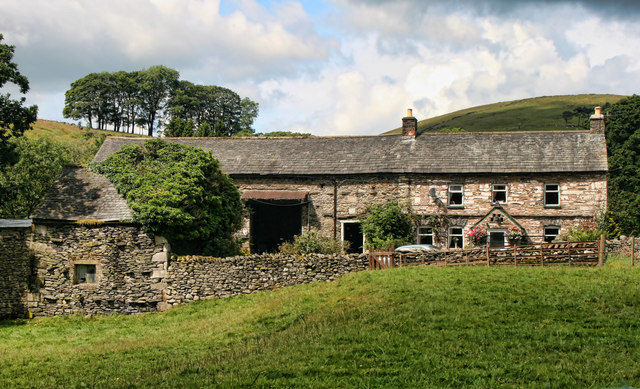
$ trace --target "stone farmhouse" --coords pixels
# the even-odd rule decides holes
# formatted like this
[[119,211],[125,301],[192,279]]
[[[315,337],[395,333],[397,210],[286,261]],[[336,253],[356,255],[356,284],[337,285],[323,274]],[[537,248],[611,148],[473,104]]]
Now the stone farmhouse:
[[[327,236],[349,241],[352,252],[362,252],[365,240],[358,220],[372,204],[394,199],[407,203],[423,220],[416,230],[416,240],[420,243],[433,244],[445,248],[459,248],[468,244],[467,232],[477,224],[487,228],[490,243],[495,246],[508,244],[507,234],[511,225],[523,229],[532,241],[552,240],[568,228],[592,221],[597,212],[607,204],[607,155],[604,131],[604,117],[599,110],[591,117],[591,131],[579,131],[452,133],[428,133],[417,135],[417,119],[409,112],[402,120],[403,135],[336,137],[239,138],[177,138],[169,140],[211,151],[240,189],[250,211],[241,234],[255,253],[274,251],[280,243],[306,230],[317,230]],[[93,160],[101,161],[125,145],[145,141],[141,139],[109,137]]]
[[[0,221],[0,318],[26,315],[55,315],[75,313],[134,313],[162,310],[183,302],[242,293],[305,282],[334,279],[345,273],[367,269],[364,241],[359,221],[370,205],[394,199],[408,204],[421,220],[415,231],[417,242],[458,249],[469,244],[467,233],[478,225],[487,230],[491,246],[508,245],[507,233],[513,225],[524,231],[532,241],[552,240],[570,227],[592,222],[595,214],[607,204],[607,158],[603,115],[596,109],[589,131],[455,133],[417,133],[417,120],[410,113],[402,119],[403,135],[342,137],[232,138],[182,138],[169,140],[210,150],[239,188],[249,210],[240,236],[254,253],[272,253],[280,243],[310,229],[350,242],[351,255],[295,259],[266,255],[209,260],[203,258],[172,261],[166,239],[146,233],[132,221],[131,211],[122,197],[105,177],[82,168],[66,168],[32,217],[32,221]],[[108,137],[93,160],[102,161],[126,144],[142,143],[144,139]]]

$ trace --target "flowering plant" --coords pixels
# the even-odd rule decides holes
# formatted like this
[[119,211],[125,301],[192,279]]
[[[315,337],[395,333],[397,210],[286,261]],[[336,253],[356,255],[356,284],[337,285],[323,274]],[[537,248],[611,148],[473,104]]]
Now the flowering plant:
[[469,240],[473,245],[478,246],[484,245],[486,242],[487,235],[487,231],[485,227],[479,225],[474,227],[467,233],[467,235]]
[[526,235],[525,231],[516,226],[511,226],[508,231],[507,236],[508,241],[513,244],[523,243],[525,239]]

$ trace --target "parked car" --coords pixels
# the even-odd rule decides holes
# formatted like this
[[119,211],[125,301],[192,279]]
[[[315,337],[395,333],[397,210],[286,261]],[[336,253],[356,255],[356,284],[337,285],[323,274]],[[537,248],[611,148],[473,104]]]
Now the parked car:
[[408,245],[400,246],[395,249],[395,252],[404,253],[413,253],[418,252],[440,250],[439,248],[433,245],[427,244],[416,244],[412,245]]

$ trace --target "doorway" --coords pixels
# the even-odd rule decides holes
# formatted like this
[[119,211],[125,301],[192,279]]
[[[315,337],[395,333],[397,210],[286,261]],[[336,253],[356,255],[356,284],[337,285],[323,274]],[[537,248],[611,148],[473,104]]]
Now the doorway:
[[350,254],[353,253],[355,254],[364,252],[364,236],[362,231],[360,222],[352,221],[346,221],[342,223],[342,242],[349,242],[349,248],[345,251]]
[[293,240],[294,236],[301,234],[302,224],[302,205],[300,202],[284,201],[258,201],[254,200],[247,202],[251,212],[250,223],[251,227],[250,235],[252,250],[255,253],[272,253],[277,251],[279,246],[284,242]]

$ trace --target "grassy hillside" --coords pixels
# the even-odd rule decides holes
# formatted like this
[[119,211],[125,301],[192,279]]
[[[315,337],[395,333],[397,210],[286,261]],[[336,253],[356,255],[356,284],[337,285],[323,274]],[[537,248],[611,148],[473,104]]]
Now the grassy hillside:
[[188,304],[160,314],[130,316],[66,317],[0,323],[0,387],[383,387],[533,387],[615,387],[640,385],[640,269],[627,267],[581,268],[557,267],[479,268],[401,268],[348,275],[333,283],[316,283],[232,298]]
[[[627,96],[602,94],[585,94],[579,95],[547,96],[492,104],[474,107],[435,117],[418,121],[418,132],[433,131],[444,128],[462,128],[468,131],[503,131],[526,130],[558,130],[575,129],[577,125],[577,118],[570,119],[568,128],[561,114],[567,110],[571,111],[575,108],[583,106],[592,107],[603,105],[607,102],[612,104]],[[385,134],[396,134],[401,133],[401,129],[397,128]]]

